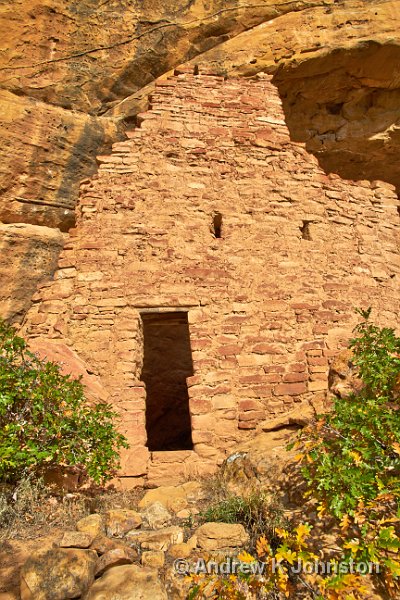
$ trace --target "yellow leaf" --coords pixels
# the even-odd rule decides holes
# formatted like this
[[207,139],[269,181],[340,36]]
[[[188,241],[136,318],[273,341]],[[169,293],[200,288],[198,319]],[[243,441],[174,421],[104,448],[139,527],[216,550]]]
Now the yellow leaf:
[[357,465],[361,463],[362,461],[361,455],[356,451],[350,451],[349,454],[354,460],[354,461]]
[[352,554],[356,554],[359,550],[359,542],[361,541],[355,538],[344,544],[343,545],[344,548],[350,549]]
[[255,561],[256,559],[246,551],[242,551],[238,556],[238,558],[241,562],[246,563],[251,563]]
[[321,517],[325,514],[326,510],[326,506],[325,503],[320,503],[317,508],[317,512],[319,517]]
[[259,557],[271,554],[271,549],[269,544],[265,536],[262,536],[257,540],[256,545],[257,554]]
[[310,525],[304,524],[299,524],[301,525],[297,526],[295,530],[296,534],[296,540],[299,544],[303,542],[305,537],[310,533],[311,529]]
[[395,452],[400,455],[400,444],[396,442],[392,444],[392,447],[394,451]]
[[288,531],[284,529],[280,528],[276,528],[275,531],[280,538],[284,539],[288,539],[289,535],[290,535]]
[[347,530],[349,526],[351,521],[349,515],[347,514],[345,514],[342,519],[340,523],[340,526],[343,531]]
[[277,549],[276,556],[277,560],[285,560],[290,563],[289,564],[293,565],[297,557],[297,553],[289,549],[285,550],[281,550]]
[[354,521],[357,525],[361,525],[366,522],[366,517],[363,513],[359,512],[357,512],[354,517]]

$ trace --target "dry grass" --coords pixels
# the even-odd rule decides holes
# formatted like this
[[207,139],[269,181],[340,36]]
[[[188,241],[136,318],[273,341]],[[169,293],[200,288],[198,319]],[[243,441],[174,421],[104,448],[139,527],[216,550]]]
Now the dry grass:
[[219,472],[202,483],[206,499],[197,518],[199,522],[213,521],[229,523],[239,523],[243,525],[250,536],[250,549],[254,549],[257,539],[262,535],[266,535],[270,541],[274,542],[275,536],[275,527],[284,527],[288,524],[284,509],[277,496],[260,488],[255,487],[245,495],[234,494],[226,485],[226,481],[223,472]]
[[0,543],[4,543],[6,540],[29,539],[47,535],[56,530],[65,529],[75,529],[76,522],[86,515],[97,512],[103,513],[110,509],[119,508],[135,509],[139,500],[143,494],[143,490],[122,491],[108,490],[100,487],[74,493],[63,493],[57,488],[45,485],[42,480],[31,477],[23,478],[16,486],[0,484]]
[[56,495],[52,489],[45,486],[42,481],[28,477],[23,479],[15,486],[2,485],[0,489],[0,542],[9,539],[27,539],[46,534],[53,529],[62,528],[71,528],[76,521],[89,513],[86,499],[74,494]]

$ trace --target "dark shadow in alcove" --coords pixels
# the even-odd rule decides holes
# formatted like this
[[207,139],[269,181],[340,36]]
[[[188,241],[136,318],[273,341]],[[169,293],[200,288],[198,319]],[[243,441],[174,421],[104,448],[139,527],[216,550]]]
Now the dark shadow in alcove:
[[142,314],[144,341],[144,358],[141,379],[146,384],[146,417],[147,445],[150,451],[191,450],[193,447],[189,406],[189,399],[186,378],[193,375],[193,368],[187,312],[154,312]]
[[400,86],[398,78],[398,66],[400,59],[400,45],[393,43],[381,44],[375,41],[362,41],[350,48],[338,48],[319,56],[302,61],[298,64],[283,65],[274,73],[273,82],[277,87],[283,104],[285,119],[293,141],[305,143],[308,151],[316,156],[322,169],[327,173],[335,173],[344,179],[361,180],[379,180],[386,181],[396,186],[398,193],[400,189],[400,168],[398,158],[400,147],[400,137],[395,126],[400,117]]

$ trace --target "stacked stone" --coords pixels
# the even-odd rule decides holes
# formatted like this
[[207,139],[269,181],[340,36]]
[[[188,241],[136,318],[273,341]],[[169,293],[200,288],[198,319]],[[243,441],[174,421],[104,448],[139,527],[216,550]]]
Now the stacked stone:
[[[128,140],[115,144],[111,156],[101,157],[98,175],[82,185],[76,227],[63,251],[54,283],[41,290],[24,326],[29,335],[57,338],[71,346],[100,378],[123,418],[124,430],[133,446],[123,457],[123,475],[156,483],[212,471],[236,443],[252,434],[264,421],[286,413],[302,402],[323,403],[326,394],[328,360],[348,341],[356,320],[354,306],[372,307],[381,324],[395,324],[399,308],[398,201],[393,186],[382,182],[346,181],[325,173],[301,144],[291,142],[278,93],[267,76],[244,80],[184,72],[159,84],[151,98],[151,109],[139,117],[140,126],[129,133]],[[146,391],[140,379],[143,357],[143,341],[140,310],[187,309],[195,376],[188,379],[194,451],[147,452],[145,427]],[[221,238],[215,228],[215,214],[222,218]]]

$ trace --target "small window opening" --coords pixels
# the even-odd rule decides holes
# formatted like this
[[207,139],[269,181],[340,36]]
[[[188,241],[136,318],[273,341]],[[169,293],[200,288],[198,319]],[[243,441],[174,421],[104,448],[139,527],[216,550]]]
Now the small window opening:
[[310,226],[311,221],[303,221],[303,223],[300,227],[301,234],[303,239],[311,241],[312,240]]
[[146,384],[146,417],[147,445],[150,451],[191,450],[193,447],[189,406],[189,399],[186,378],[193,375],[193,368],[187,312],[173,312],[157,313],[142,313],[144,340],[144,358],[141,379]]
[[344,103],[328,103],[326,106],[327,112],[333,115],[337,115],[340,114],[341,111]]
[[215,238],[220,239],[222,236],[222,214],[220,213],[216,213],[213,218],[213,233]]

